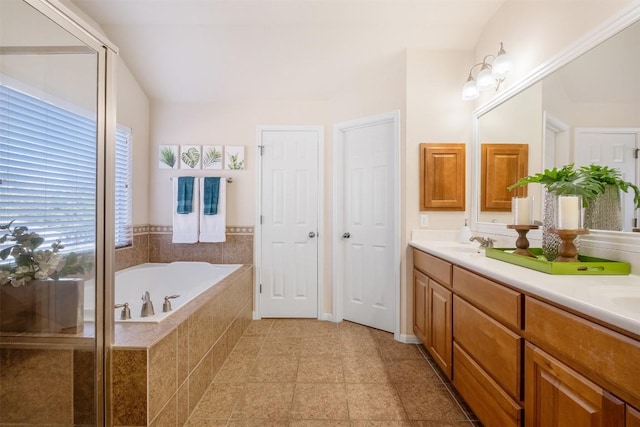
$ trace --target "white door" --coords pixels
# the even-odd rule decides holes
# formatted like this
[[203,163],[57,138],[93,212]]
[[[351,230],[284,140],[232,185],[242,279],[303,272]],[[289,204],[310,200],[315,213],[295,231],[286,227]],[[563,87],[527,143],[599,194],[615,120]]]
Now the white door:
[[[635,157],[636,149],[640,147],[638,140],[640,133],[640,129],[634,128],[576,128],[575,133],[574,157],[576,166],[595,164],[611,167],[620,170],[623,180],[638,183],[636,167],[637,160]],[[622,192],[623,231],[631,231],[633,226],[634,211],[633,206],[633,191],[629,189],[627,193]]]
[[322,134],[321,128],[283,128],[261,128],[259,137],[261,146],[260,167],[260,264],[259,273],[260,293],[259,310],[261,317],[318,317],[318,256],[319,226],[318,222],[319,166],[319,151]]
[[398,214],[399,210],[398,155],[399,134],[398,129],[398,113],[386,115],[336,125],[334,144],[339,157],[336,162],[338,169],[335,195],[336,211],[336,258],[337,279],[341,300],[336,305],[342,308],[342,318],[390,332],[395,332],[397,311],[396,307],[399,278],[399,243]]

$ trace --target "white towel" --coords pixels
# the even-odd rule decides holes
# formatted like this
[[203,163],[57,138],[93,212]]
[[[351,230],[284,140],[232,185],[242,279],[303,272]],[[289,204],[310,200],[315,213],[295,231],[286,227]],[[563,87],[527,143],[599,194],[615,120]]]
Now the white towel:
[[[213,215],[203,215],[203,209],[199,209],[200,215],[200,225],[199,242],[226,242],[226,181],[225,177],[220,179],[217,210],[217,214]],[[203,198],[204,178],[200,178],[199,189],[200,198]],[[202,200],[198,205],[203,205]]]
[[172,243],[197,243],[198,237],[200,204],[199,187],[197,180],[194,182],[192,208],[191,214],[177,214],[177,207],[178,185],[178,179],[176,176],[173,180],[173,200],[172,204],[173,226],[173,232]]

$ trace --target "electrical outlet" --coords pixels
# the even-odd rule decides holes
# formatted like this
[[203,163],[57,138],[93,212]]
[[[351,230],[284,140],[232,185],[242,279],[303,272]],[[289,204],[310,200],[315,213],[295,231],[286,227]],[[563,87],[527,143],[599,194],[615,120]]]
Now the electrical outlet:
[[428,227],[429,225],[429,219],[428,214],[421,214],[420,217],[420,227]]

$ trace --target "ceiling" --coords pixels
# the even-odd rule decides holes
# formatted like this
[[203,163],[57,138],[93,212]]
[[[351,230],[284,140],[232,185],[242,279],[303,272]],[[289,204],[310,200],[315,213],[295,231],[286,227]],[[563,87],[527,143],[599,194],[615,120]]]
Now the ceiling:
[[118,46],[121,56],[150,99],[171,102],[240,102],[250,100],[321,100],[328,99],[357,77],[400,57],[406,49],[473,49],[486,24],[506,0],[72,0],[74,4],[100,25],[110,40]]

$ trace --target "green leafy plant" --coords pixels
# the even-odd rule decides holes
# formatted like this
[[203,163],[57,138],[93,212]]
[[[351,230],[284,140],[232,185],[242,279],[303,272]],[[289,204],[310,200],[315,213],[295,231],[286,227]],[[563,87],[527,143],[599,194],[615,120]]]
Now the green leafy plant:
[[165,164],[173,168],[176,164],[177,159],[176,158],[176,154],[172,148],[170,147],[165,147],[161,149],[160,154],[160,161]]
[[580,167],[579,174],[590,177],[593,180],[603,185],[603,187],[607,185],[611,185],[616,187],[623,192],[627,193],[629,189],[632,189],[634,193],[634,204],[636,208],[640,208],[640,189],[635,184],[623,180],[620,171],[614,168],[593,164]]
[[231,154],[229,157],[229,169],[238,170],[239,170],[243,169],[244,165],[244,160],[240,161],[239,160],[239,154]]
[[183,162],[184,163],[189,167],[194,169],[197,165],[200,159],[200,155],[199,150],[193,147],[192,147],[187,150],[187,152],[182,152],[181,158]]
[[211,147],[207,149],[203,158],[203,166],[208,166],[212,164],[220,162],[222,157],[222,152],[218,150],[214,147]]
[[514,188],[533,183],[537,183],[543,185],[548,192],[559,195],[575,194],[582,196],[583,205],[588,206],[589,202],[595,198],[600,193],[604,192],[604,185],[589,174],[581,170],[575,170],[573,162],[560,168],[545,169],[543,173],[538,173],[522,178],[507,188],[511,192]]
[[44,238],[34,232],[29,232],[28,228],[24,226],[11,227],[14,221],[8,224],[0,225],[0,230],[6,231],[0,238],[0,245],[11,243],[0,251],[0,260],[4,261],[10,256],[14,258],[15,263],[0,264],[0,285],[11,285],[15,287],[23,286],[33,279],[51,279],[56,280],[68,276],[88,273],[94,266],[88,254],[78,255],[74,251],[64,256],[58,252],[65,248],[59,239],[51,245],[51,249],[38,249],[44,242]]

